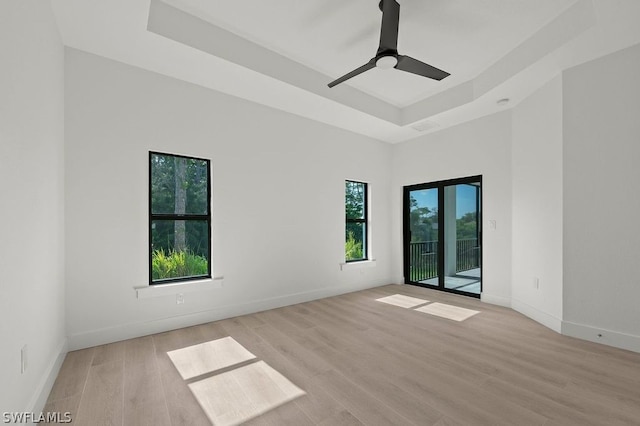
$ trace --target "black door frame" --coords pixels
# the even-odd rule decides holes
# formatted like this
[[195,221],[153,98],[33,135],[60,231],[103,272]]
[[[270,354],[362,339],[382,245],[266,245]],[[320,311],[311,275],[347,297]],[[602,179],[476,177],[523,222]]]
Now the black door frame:
[[[451,293],[459,294],[471,297],[480,298],[480,294],[471,293],[445,287],[445,278],[444,274],[445,266],[444,251],[445,237],[444,214],[441,213],[441,208],[444,204],[444,188],[453,185],[479,183],[479,193],[480,197],[477,197],[478,227],[478,239],[480,248],[479,263],[481,292],[483,285],[483,253],[482,210],[482,200],[483,196],[482,185],[482,175],[472,176],[404,186],[403,191],[403,267],[405,284],[409,284]],[[410,281],[410,274],[409,270],[410,256],[409,245],[411,240],[410,233],[410,210],[409,195],[411,191],[423,190],[426,189],[438,189],[438,252],[442,254],[438,256],[438,286],[434,286],[414,281]]]

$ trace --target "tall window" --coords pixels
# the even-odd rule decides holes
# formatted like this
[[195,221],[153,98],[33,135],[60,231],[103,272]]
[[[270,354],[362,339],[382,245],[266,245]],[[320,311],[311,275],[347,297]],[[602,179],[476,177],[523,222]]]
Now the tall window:
[[150,152],[149,183],[150,281],[150,285],[174,281],[183,281],[211,277],[211,264],[210,260],[211,246],[210,232],[211,228],[210,189],[210,160],[154,152]]
[[367,201],[367,183],[346,180],[345,185],[345,208],[346,224],[345,228],[346,232],[345,247],[345,258],[347,262],[367,260],[367,214],[368,210]]

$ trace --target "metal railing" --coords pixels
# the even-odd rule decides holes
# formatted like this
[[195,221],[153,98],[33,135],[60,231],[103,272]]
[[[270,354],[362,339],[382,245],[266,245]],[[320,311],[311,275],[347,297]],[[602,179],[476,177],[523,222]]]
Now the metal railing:
[[438,276],[438,241],[428,241],[426,242],[411,242],[409,249],[409,269],[410,281],[416,282],[430,279]]
[[456,272],[466,271],[471,269],[480,268],[480,249],[477,239],[463,239],[457,240],[456,247]]
[[[410,276],[410,281],[418,282],[434,278],[438,276],[438,241],[427,241],[425,242],[411,242],[409,246]],[[480,267],[480,249],[477,239],[462,239],[456,241],[456,272],[464,271]]]

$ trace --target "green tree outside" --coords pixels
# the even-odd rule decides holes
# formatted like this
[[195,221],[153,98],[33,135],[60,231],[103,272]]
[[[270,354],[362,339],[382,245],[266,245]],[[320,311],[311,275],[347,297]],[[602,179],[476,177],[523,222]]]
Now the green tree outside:
[[345,235],[345,258],[347,261],[364,259],[365,255],[364,246],[366,243],[366,228],[363,222],[350,222],[349,219],[356,220],[365,220],[365,198],[366,184],[358,182],[345,181],[345,214],[346,218]]
[[[154,153],[151,157],[151,209],[154,214],[208,214],[208,162],[203,160]],[[152,279],[161,279],[203,275],[208,272],[209,246],[208,224],[206,220],[153,220],[151,233]]]

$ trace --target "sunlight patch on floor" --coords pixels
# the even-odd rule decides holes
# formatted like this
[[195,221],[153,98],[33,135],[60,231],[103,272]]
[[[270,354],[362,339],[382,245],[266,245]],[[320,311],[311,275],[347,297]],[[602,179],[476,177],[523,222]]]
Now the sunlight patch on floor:
[[430,302],[427,300],[421,299],[408,296],[400,294],[396,294],[378,299],[375,300],[377,301],[401,307],[406,308],[412,308],[416,306],[424,304]]
[[434,303],[414,309],[417,311],[456,321],[463,321],[480,312],[481,311],[477,311],[459,307],[441,303]]
[[214,426],[224,426],[237,425],[267,412],[298,397],[307,394],[263,361],[259,361],[254,363],[237,368],[194,383],[189,384],[189,387]]
[[212,373],[221,369],[242,363],[257,358],[253,354],[246,349],[230,336],[223,338],[199,344],[168,352],[167,353],[173,363],[179,372],[182,378],[186,380],[203,375]]

